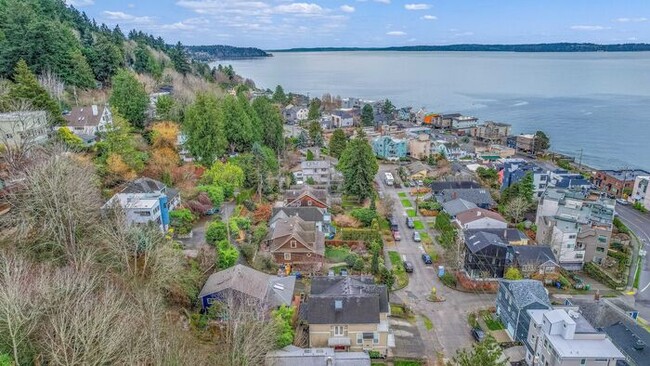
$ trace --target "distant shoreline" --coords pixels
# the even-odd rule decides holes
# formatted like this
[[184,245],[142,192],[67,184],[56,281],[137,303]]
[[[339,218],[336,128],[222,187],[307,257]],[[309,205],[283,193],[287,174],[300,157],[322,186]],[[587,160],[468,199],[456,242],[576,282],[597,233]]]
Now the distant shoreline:
[[650,44],[646,43],[638,43],[616,44],[603,45],[590,43],[544,43],[542,44],[515,44],[511,45],[501,44],[486,45],[482,44],[429,45],[405,46],[377,47],[306,47],[296,48],[267,50],[266,52],[286,53],[293,52],[342,52],[365,51],[422,52],[442,51],[455,52],[516,52],[539,53],[557,52],[572,53],[595,52],[643,52],[650,51]]

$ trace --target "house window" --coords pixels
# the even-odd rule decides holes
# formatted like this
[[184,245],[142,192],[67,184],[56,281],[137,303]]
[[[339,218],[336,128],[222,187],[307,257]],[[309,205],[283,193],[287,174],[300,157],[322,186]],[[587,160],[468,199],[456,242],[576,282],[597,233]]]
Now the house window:
[[284,253],[284,260],[291,260],[291,253]]
[[574,234],[570,235],[567,237],[570,239],[575,239],[576,237],[576,235]]
[[376,332],[374,334],[373,340],[373,344],[379,344],[379,334],[380,333]]
[[334,336],[344,336],[344,326],[340,325],[336,325],[335,327],[334,325]]
[[582,358],[584,359],[581,359],[580,364],[581,365],[585,365],[586,363],[586,359]]
[[604,252],[604,248],[600,247],[596,247],[596,252],[604,253],[602,252]]
[[297,244],[296,240],[292,240],[290,243],[290,247],[293,248],[297,248]]
[[312,200],[308,200],[307,203],[308,206],[312,206],[313,203]]
[[584,256],[584,254],[582,253],[576,253],[575,258],[578,259],[582,259]]
[[363,344],[363,333],[357,333],[356,344],[359,345]]
[[607,237],[602,235],[599,235],[598,240],[598,241],[602,243],[606,243],[607,241]]

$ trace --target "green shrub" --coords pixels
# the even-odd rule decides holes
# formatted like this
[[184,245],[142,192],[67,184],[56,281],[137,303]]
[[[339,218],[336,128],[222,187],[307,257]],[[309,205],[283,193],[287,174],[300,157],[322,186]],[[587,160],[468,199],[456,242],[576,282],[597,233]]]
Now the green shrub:
[[234,266],[237,262],[239,258],[239,251],[227,240],[222,240],[217,243],[217,265],[219,269],[225,269]]
[[449,272],[445,272],[440,278],[441,282],[445,285],[449,287],[455,288],[457,282],[455,276]]
[[354,253],[350,253],[350,254],[346,256],[344,261],[345,261],[347,265],[351,267],[354,265],[358,258],[358,255]]
[[365,267],[365,262],[362,257],[357,257],[353,265],[352,264],[352,269],[356,271],[363,271],[363,270]]
[[618,229],[619,232],[624,233],[629,233],[629,230],[623,222],[617,217],[615,217],[613,221],[614,226]]
[[228,229],[225,223],[218,221],[214,221],[209,224],[205,234],[206,240],[209,244],[216,245],[216,243],[221,241],[227,239]]
[[368,354],[371,359],[377,359],[382,357],[380,352],[378,351],[370,350],[369,349]]
[[294,328],[292,325],[292,320],[295,308],[283,305],[281,307],[273,311],[272,315],[279,329],[277,336],[276,343],[278,348],[284,347],[293,343],[294,335]]
[[173,210],[169,213],[170,217],[170,226],[174,229],[176,233],[183,235],[190,233],[196,218],[189,209],[176,209],[178,210]]
[[378,231],[369,229],[342,228],[341,227],[340,233],[341,231],[341,240],[362,240],[368,242],[376,241],[381,242],[382,240],[381,235]]
[[350,215],[360,221],[366,227],[371,225],[373,220],[378,217],[376,211],[368,208],[358,208],[360,209],[355,209],[350,212]]
[[569,288],[571,285],[570,281],[565,277],[561,275],[558,278],[558,280],[563,288]]
[[626,286],[625,282],[620,282],[613,279],[599,268],[596,264],[590,262],[584,264],[583,268],[584,272],[588,274],[589,276],[606,285],[612,288],[620,288]]

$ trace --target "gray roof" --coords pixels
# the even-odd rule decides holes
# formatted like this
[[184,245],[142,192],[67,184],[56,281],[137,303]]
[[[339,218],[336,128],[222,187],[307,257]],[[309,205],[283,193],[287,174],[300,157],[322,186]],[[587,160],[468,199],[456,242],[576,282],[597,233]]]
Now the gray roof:
[[[306,313],[307,321],[312,324],[363,324],[380,322],[380,313],[387,313],[389,309],[387,289],[385,285],[376,285],[371,277],[351,276],[312,277],[311,293],[306,304],[307,308]],[[335,308],[338,302],[339,309]]]
[[[288,218],[276,221],[275,227],[271,230],[267,236],[267,240],[274,240],[287,236],[291,236],[299,240],[304,244],[312,249],[316,253],[322,255],[324,254],[324,234],[316,228],[316,224],[313,222],[308,222],[303,220],[298,216],[292,216]],[[277,250],[285,241],[272,243],[271,251]]]
[[162,191],[166,188],[165,184],[161,182],[147,177],[142,177],[144,178],[139,178],[127,183],[126,187],[120,193],[154,193]]
[[473,208],[477,208],[476,204],[461,198],[457,198],[459,199],[454,199],[449,201],[442,204],[444,211],[448,213],[452,217],[460,213],[468,210]]
[[[331,348],[310,348],[304,349],[290,345],[280,350],[270,352],[266,354],[265,366],[326,366],[330,365],[343,366],[371,366],[370,356],[365,352],[336,352]],[[328,363],[328,359],[334,360],[332,364]]]
[[635,180],[637,176],[650,176],[650,172],[644,170],[638,169],[631,169],[627,170],[604,170],[598,171],[605,174],[611,177],[620,181],[625,180],[631,181]]
[[301,164],[301,168],[304,169],[317,169],[330,168],[332,165],[330,161],[324,160],[314,160],[310,161],[302,161]]
[[630,321],[618,322],[603,329],[610,339],[623,354],[636,365],[648,365],[650,357],[650,333],[637,324]]
[[447,189],[464,189],[477,188],[481,188],[480,184],[476,182],[472,181],[438,181],[431,183],[431,187],[432,191],[437,192]]
[[221,292],[227,290],[233,290],[238,292],[267,302],[269,306],[276,307],[282,305],[289,305],[292,301],[295,283],[295,276],[290,276],[284,277],[272,276],[243,265],[238,264],[232,267],[212,274],[205,283],[199,295],[201,297]]
[[461,198],[468,201],[480,206],[483,205],[493,206],[497,204],[492,198],[488,190],[481,188],[475,189],[470,188],[470,189],[444,189],[438,197],[441,203],[447,202],[456,199]]
[[515,258],[517,262],[522,263],[532,263],[541,264],[550,261],[557,263],[555,256],[550,246],[542,245],[523,245],[519,246],[513,246],[513,250],[515,251]]
[[522,309],[531,304],[538,303],[551,308],[551,303],[542,282],[534,280],[500,280],[501,284],[505,286],[509,290],[512,295],[513,300],[518,308]]
[[618,322],[624,322],[631,318],[623,312],[628,311],[629,307],[621,308],[618,307],[618,303],[614,303],[608,299],[600,299],[598,302],[591,298],[577,298],[575,297],[569,300],[571,304],[579,307],[581,313],[594,327],[599,328],[607,327]]
[[272,224],[278,220],[282,219],[286,219],[292,216],[298,216],[303,220],[309,222],[322,222],[327,211],[324,209],[316,207],[277,207],[273,208],[270,223]]
[[287,203],[291,203],[302,196],[307,194],[325,204],[327,204],[328,193],[326,189],[321,189],[313,188],[308,186],[304,186],[298,189],[292,189],[285,191],[285,198]]
[[464,231],[469,232],[485,232],[497,235],[502,239],[508,243],[518,242],[519,241],[529,239],[527,235],[519,230],[514,228],[509,228],[505,229],[468,229]]
[[467,231],[464,233],[465,237],[465,244],[468,249],[473,253],[477,253],[489,246],[498,246],[507,247],[507,243],[506,243],[498,236],[494,234],[478,230],[472,230],[471,232]]
[[66,122],[67,126],[75,127],[94,126],[98,126],[100,122],[103,113],[106,106],[104,105],[92,105],[90,106],[74,107],[67,113],[62,115]]

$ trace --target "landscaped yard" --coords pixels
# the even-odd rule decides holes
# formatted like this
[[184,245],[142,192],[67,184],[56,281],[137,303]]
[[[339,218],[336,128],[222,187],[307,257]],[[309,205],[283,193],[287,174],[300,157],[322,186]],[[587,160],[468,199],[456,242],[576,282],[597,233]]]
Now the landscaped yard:
[[425,315],[421,314],[421,317],[423,321],[425,328],[429,331],[431,331],[433,328],[433,324],[430,318],[429,318]]
[[406,209],[406,214],[407,212],[408,217],[413,217],[417,216],[417,212],[413,209]]
[[406,198],[407,196],[408,195],[404,192],[399,192],[398,195],[400,198]]
[[410,200],[406,199],[402,199],[400,200],[403,206],[407,208],[413,207],[412,206],[412,202],[411,204]]
[[[430,236],[429,236],[428,232],[420,232],[420,235],[422,240],[429,239]],[[416,228],[417,230],[417,225]]]
[[395,275],[396,281],[395,288],[402,288],[408,285],[409,278],[407,274],[404,269],[403,262],[399,253],[395,251],[388,251],[389,258],[392,265],[392,269]]
[[350,249],[346,246],[334,247],[330,246],[326,246],[325,251],[325,255],[326,259],[332,263],[336,263],[343,262],[347,256],[351,253]]
[[424,224],[420,221],[418,220],[414,220],[414,229],[419,230],[424,230],[425,228]]
[[492,313],[488,311],[481,311],[481,316],[485,322],[488,328],[488,329],[493,331],[505,329],[504,325],[498,320],[494,319],[493,317],[493,313]]

